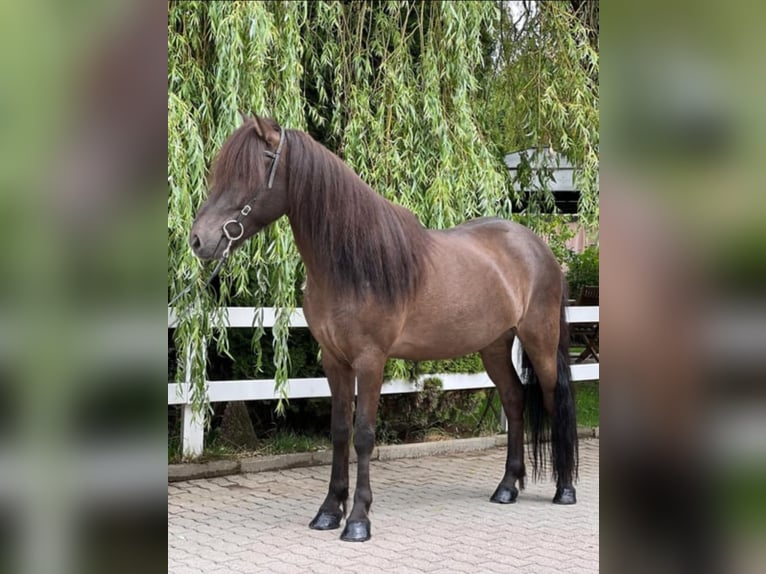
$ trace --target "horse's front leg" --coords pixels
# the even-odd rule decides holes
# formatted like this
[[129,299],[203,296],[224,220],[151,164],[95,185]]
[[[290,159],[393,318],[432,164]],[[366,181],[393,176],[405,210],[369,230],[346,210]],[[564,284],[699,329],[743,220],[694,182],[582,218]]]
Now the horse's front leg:
[[342,540],[362,542],[371,538],[371,529],[368,514],[373,499],[370,485],[369,464],[375,441],[376,418],[386,357],[378,354],[370,354],[354,361],[354,369],[357,379],[358,395],[354,433],[354,444],[358,459],[357,481],[354,498],[354,504],[341,537]]
[[323,365],[332,394],[331,429],[333,449],[333,458],[329,491],[316,516],[309,524],[310,528],[320,530],[338,529],[345,514],[349,490],[349,446],[352,417],[352,403],[354,395],[354,375],[351,367],[336,359],[323,349],[322,355]]

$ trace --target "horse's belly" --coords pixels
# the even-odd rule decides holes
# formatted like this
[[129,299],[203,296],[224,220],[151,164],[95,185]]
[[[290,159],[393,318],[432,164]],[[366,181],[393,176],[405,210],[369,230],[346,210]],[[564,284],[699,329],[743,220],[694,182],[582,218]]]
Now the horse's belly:
[[417,299],[410,304],[403,327],[389,352],[390,356],[413,360],[431,360],[453,358],[475,352],[488,346],[516,326],[522,313],[522,295],[513,276],[503,270],[511,265],[499,263],[484,250],[471,247],[472,243],[455,243],[434,259],[430,277]]
[[409,322],[394,343],[388,354],[392,357],[413,360],[433,360],[454,358],[478,351],[486,347],[509,331],[514,325],[510,316],[496,315],[492,317],[466,317],[457,312],[447,320],[429,320],[425,318],[421,321]]

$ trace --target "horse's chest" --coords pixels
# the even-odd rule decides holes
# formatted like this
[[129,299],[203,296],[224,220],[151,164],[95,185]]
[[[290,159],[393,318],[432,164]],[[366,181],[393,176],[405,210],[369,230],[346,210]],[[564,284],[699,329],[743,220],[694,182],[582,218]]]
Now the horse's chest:
[[336,298],[312,296],[307,288],[304,297],[304,314],[312,334],[324,350],[328,350],[350,362],[359,354],[375,348],[385,354],[400,332],[404,315],[386,310],[371,302],[361,302],[348,297]]
[[328,301],[320,300],[310,295],[309,289],[305,289],[303,306],[305,319],[313,336],[324,349],[331,349],[338,353],[342,347],[346,346],[343,335],[348,330],[343,326],[347,321],[347,313],[340,307]]
[[359,352],[358,343],[362,338],[355,334],[359,331],[346,322],[339,321],[337,317],[331,317],[325,314],[307,314],[306,317],[309,328],[313,336],[321,346],[323,352],[327,352],[351,364]]

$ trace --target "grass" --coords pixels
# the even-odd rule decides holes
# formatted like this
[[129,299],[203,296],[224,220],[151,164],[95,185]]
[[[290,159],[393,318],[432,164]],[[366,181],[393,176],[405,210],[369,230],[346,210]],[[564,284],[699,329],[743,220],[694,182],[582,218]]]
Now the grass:
[[[200,462],[249,456],[271,455],[301,452],[309,452],[325,450],[331,448],[331,443],[326,436],[299,434],[293,431],[279,431],[262,439],[255,450],[248,450],[234,447],[221,441],[214,431],[212,437],[206,441],[202,456],[196,460]],[[177,436],[173,436],[168,439],[168,463],[178,463],[182,461],[180,441]]]
[[308,435],[298,434],[293,431],[279,431],[271,438],[264,440],[263,454],[279,454],[325,450],[331,448],[331,444],[327,437],[319,435]]
[[575,400],[578,427],[595,427],[599,426],[599,382],[579,382],[574,384]]

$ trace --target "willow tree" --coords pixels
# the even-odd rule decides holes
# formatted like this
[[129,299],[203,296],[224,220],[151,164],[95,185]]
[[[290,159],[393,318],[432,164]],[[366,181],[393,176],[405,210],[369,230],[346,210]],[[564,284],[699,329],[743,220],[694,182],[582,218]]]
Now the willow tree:
[[[560,40],[578,33],[562,15],[536,29],[537,41],[519,42],[513,59],[504,51],[498,33],[507,22],[503,2],[234,2],[170,1],[168,25],[168,254],[169,296],[173,296],[190,283],[198,287],[181,296],[176,306],[183,309],[175,334],[180,378],[193,380],[197,404],[203,403],[206,345],[215,340],[219,352],[227,352],[227,340],[215,310],[230,303],[281,308],[273,331],[277,386],[282,390],[290,360],[287,348],[289,310],[300,304],[300,286],[304,273],[287,221],[278,221],[232,255],[216,293],[204,288],[205,270],[187,248],[187,235],[195,212],[206,194],[206,178],[212,159],[226,137],[238,126],[240,110],[270,116],[286,127],[305,130],[343,158],[375,191],[415,212],[427,227],[445,228],[482,214],[512,217],[519,198],[511,186],[502,160],[503,142],[496,131],[487,130],[507,88],[504,79],[514,70],[534,74],[526,61],[547,46],[547,33]],[[514,98],[507,112],[521,118],[518,98],[541,99],[542,95],[531,76],[514,78]],[[561,126],[550,130],[560,143],[564,131],[580,161],[595,142],[582,142],[583,133],[572,129],[565,109]],[[573,71],[581,62],[562,59],[563,70],[547,70],[563,83],[581,81]],[[257,328],[253,340],[253,350],[259,355],[263,328]],[[557,91],[557,102],[570,93]],[[592,213],[592,204],[584,201],[583,207]]]
[[[483,103],[478,108],[482,126],[492,142],[505,152],[533,148],[549,148],[564,156],[576,167],[574,184],[580,190],[578,216],[586,231],[594,232],[598,225],[598,154],[599,132],[598,97],[598,0],[572,0],[568,2],[516,2],[513,9],[499,10],[492,57],[487,59]],[[530,195],[523,222],[540,230],[552,219],[543,214],[554,214],[554,198],[544,180],[540,186],[529,180],[533,170],[520,169],[527,178],[516,187],[538,188],[539,193]]]

